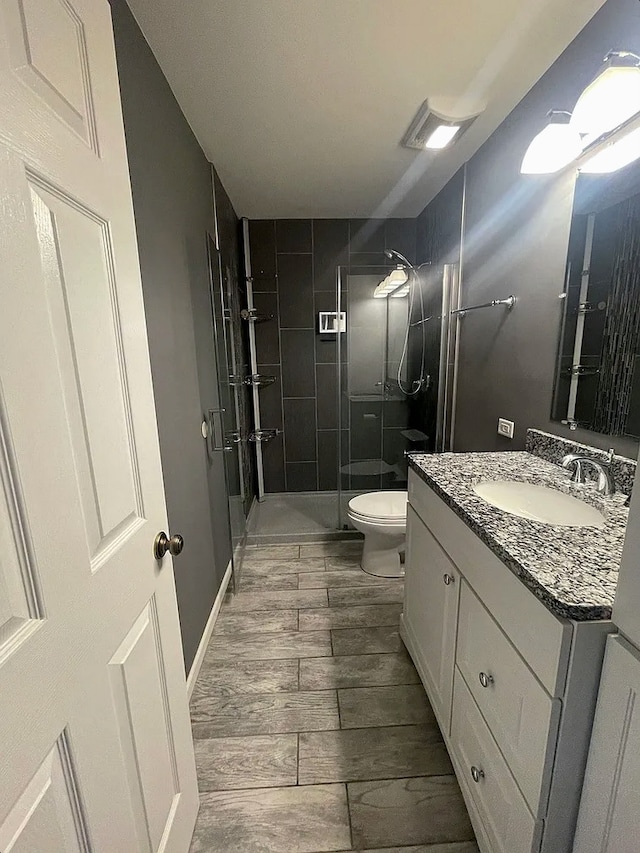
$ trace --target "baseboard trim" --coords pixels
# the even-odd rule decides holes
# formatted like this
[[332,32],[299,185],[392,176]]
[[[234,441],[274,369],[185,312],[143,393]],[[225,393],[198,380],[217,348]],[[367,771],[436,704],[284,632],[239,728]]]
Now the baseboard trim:
[[187,695],[190,700],[204,659],[204,658],[211,636],[213,632],[232,573],[232,564],[230,560],[228,565],[209,616],[193,662],[186,681],[187,687]]

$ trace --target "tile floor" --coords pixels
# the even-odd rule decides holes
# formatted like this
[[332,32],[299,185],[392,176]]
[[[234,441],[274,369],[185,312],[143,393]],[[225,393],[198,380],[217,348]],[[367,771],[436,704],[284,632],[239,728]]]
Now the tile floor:
[[202,804],[190,853],[324,853],[328,851],[367,851],[371,853],[477,853],[473,833],[442,738],[418,676],[397,634],[403,583],[369,577],[358,568],[359,542],[328,542],[312,545],[259,546],[248,550],[237,595],[224,603],[193,694],[191,709]]

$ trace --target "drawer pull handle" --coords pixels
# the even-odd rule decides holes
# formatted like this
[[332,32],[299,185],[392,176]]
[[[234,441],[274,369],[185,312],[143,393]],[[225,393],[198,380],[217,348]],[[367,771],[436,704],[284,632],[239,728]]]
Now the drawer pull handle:
[[475,783],[479,783],[486,776],[483,770],[475,766],[471,766],[471,775]]
[[483,688],[487,688],[495,682],[493,676],[484,672],[479,672],[479,680]]
[[443,580],[445,584],[446,585],[450,585],[455,582],[455,578],[451,575],[447,573],[446,572],[443,576]]

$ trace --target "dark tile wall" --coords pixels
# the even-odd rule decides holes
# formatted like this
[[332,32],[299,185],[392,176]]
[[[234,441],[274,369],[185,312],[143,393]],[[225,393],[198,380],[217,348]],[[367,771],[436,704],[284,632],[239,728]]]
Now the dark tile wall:
[[415,219],[357,220],[302,220],[252,220],[249,224],[249,240],[255,304],[259,314],[274,319],[256,324],[256,344],[260,372],[277,376],[277,382],[260,390],[262,426],[282,428],[285,434],[263,445],[265,487],[267,492],[334,490],[337,486],[338,448],[342,447],[346,456],[349,445],[347,412],[342,426],[338,423],[337,348],[335,339],[321,338],[316,332],[318,311],[336,311],[336,269],[338,265],[362,266],[389,265],[383,250],[393,247],[413,260],[415,256]]

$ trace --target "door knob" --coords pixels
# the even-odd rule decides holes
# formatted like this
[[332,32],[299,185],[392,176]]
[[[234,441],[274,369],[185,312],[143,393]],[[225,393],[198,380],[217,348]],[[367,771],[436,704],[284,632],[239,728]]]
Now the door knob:
[[474,782],[479,783],[486,776],[483,770],[473,765],[470,770]]
[[493,676],[484,672],[479,672],[479,680],[483,688],[487,688],[495,682]]
[[176,534],[169,538],[165,532],[161,531],[155,538],[153,549],[155,560],[161,560],[168,551],[173,556],[177,556],[182,552],[184,545],[184,540],[181,535]]

